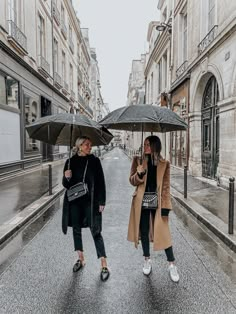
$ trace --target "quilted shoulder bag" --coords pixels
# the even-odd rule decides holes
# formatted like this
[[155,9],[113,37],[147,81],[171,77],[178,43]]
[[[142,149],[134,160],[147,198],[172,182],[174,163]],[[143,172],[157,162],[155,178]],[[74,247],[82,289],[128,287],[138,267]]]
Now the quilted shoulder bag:
[[67,190],[67,195],[69,203],[70,202],[83,196],[87,194],[88,192],[88,186],[86,182],[85,184],[85,177],[87,169],[88,161],[87,161],[84,172],[83,177],[83,181],[76,184],[72,186]]
[[158,206],[158,199],[157,192],[145,192],[143,197],[142,204],[142,209],[154,209],[156,210]]

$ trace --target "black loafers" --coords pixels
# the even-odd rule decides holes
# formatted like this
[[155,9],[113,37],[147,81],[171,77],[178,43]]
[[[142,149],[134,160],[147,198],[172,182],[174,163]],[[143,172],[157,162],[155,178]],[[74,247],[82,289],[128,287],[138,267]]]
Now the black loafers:
[[76,263],[74,264],[73,268],[73,272],[77,272],[84,266],[82,262],[80,262],[82,261],[78,259]]
[[107,267],[103,267],[101,271],[101,279],[102,281],[106,281],[109,277],[110,273]]

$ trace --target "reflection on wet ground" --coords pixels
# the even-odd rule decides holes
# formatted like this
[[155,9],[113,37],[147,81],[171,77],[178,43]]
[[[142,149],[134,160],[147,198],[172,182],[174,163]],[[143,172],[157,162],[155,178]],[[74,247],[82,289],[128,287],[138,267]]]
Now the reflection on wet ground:
[[[229,197],[229,192],[221,188],[212,186],[212,185],[206,182],[203,182],[191,176],[188,176],[187,187],[188,191],[188,195],[195,201],[215,215],[226,223],[228,224],[228,219]],[[184,192],[184,180],[183,171],[172,168],[171,171],[171,185],[179,192],[183,194]],[[234,202],[234,207],[236,211],[236,193],[235,195]],[[234,215],[234,226],[236,229],[236,215]]]
[[[15,216],[15,214],[19,212],[32,203],[38,199],[43,195],[48,192],[48,168],[46,167],[39,170],[33,171],[32,173],[28,173],[24,175],[17,176],[9,180],[0,182],[0,219],[0,223],[3,223],[9,220]],[[52,181],[53,187],[61,183],[63,164],[62,162],[61,164],[53,166],[52,171]]]
[[21,251],[34,237],[44,226],[44,225],[48,223],[53,216],[56,211],[62,206],[62,197],[56,201],[54,205],[47,209],[45,213],[36,218],[33,222],[28,225],[12,239],[6,244],[2,247],[0,247],[0,276],[4,271],[14,260],[18,256]]
[[186,209],[181,206],[175,199],[173,199],[174,211],[177,216],[183,221],[184,225],[188,227],[194,237],[201,242],[202,245],[205,249],[217,262],[220,266],[224,273],[228,275],[235,285],[236,283],[236,254],[231,250],[203,225],[198,221],[192,215],[188,213]]

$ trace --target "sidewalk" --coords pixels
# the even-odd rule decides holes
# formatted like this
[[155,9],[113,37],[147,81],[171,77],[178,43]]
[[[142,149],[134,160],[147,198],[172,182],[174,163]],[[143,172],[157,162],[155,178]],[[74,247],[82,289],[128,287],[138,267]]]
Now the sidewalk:
[[[39,213],[51,206],[55,199],[56,199],[63,193],[64,189],[61,184],[62,173],[65,160],[60,160],[45,164],[44,164],[39,168],[33,169],[24,173],[24,172],[17,174],[13,177],[0,181],[0,226],[0,245],[11,237],[19,229]],[[48,164],[52,164],[52,186],[53,188],[52,195],[49,195],[48,188],[49,190],[48,168]]]
[[[236,253],[236,213],[234,216],[234,235],[228,235],[228,219],[229,197],[229,191],[222,188],[201,180],[188,174],[187,179],[187,199],[184,198],[184,173],[183,169],[178,168],[171,166],[171,193],[173,197],[202,223],[205,225],[215,234],[228,246]],[[236,210],[236,196],[235,194],[234,203],[234,207]]]

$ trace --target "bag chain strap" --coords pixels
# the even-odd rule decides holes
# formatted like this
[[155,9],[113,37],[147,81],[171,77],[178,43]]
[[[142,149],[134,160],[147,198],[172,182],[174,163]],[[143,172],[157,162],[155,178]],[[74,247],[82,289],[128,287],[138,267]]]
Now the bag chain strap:
[[83,182],[85,182],[85,177],[87,169],[88,164],[88,160],[87,160],[84,172],[83,178]]

